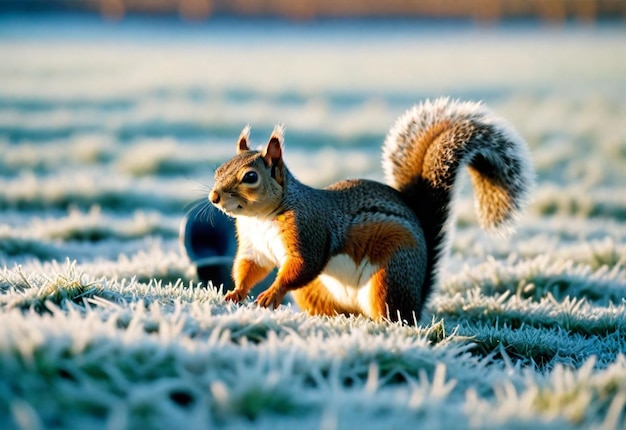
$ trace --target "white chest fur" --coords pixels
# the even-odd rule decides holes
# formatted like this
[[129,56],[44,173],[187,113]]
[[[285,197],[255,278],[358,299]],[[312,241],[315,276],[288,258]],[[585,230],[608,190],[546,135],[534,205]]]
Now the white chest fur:
[[242,249],[240,251],[241,256],[252,260],[264,266],[272,266],[279,267],[285,262],[287,253],[280,234],[280,225],[275,221],[261,220],[249,217],[242,217],[237,219],[238,227],[238,232]]

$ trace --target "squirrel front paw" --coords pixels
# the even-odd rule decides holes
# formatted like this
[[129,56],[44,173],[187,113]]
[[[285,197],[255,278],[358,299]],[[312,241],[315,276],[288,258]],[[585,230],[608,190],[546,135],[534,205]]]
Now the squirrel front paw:
[[261,306],[267,308],[271,308],[275,309],[279,307],[283,300],[287,292],[283,292],[280,288],[278,288],[272,286],[263,292],[257,297],[256,302]]
[[239,303],[245,299],[247,295],[246,292],[241,290],[236,289],[231,291],[226,294],[225,299],[227,301],[231,301],[235,303]]

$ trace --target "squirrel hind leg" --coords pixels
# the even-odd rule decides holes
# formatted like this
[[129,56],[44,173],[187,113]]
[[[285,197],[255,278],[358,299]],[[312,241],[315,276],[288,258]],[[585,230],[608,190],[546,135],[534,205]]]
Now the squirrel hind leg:
[[393,321],[405,322],[409,324],[417,323],[420,318],[422,307],[428,295],[423,291],[424,285],[425,264],[419,264],[426,261],[418,256],[415,249],[405,249],[399,251],[389,260],[385,266],[374,273],[370,279],[369,303],[368,316],[375,320],[382,320],[387,319]]

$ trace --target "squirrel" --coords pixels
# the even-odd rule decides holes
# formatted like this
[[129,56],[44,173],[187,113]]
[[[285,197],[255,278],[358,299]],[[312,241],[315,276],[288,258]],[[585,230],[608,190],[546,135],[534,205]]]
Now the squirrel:
[[527,145],[512,127],[479,102],[464,102],[441,98],[425,101],[406,111],[389,131],[382,148],[382,163],[386,184],[362,179],[338,181],[324,189],[317,189],[299,182],[285,164],[283,157],[284,129],[277,124],[262,152],[249,149],[250,127],[246,126],[238,137],[237,155],[216,169],[214,186],[208,196],[211,203],[235,219],[238,246],[233,266],[234,289],[224,297],[238,303],[274,268],[278,268],[275,280],[255,301],[263,307],[278,307],[287,293],[291,292],[299,308],[313,315],[357,314],[376,320],[417,321],[434,285],[448,250],[455,218],[453,206],[460,170],[467,167],[474,191],[480,224],[487,230],[511,227],[526,203],[534,181],[534,173]]

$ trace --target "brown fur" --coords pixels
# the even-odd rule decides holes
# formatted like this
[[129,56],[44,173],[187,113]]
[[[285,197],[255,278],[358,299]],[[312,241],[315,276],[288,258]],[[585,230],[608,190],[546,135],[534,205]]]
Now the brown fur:
[[287,290],[299,287],[299,279],[307,270],[307,264],[300,251],[301,245],[301,241],[297,234],[299,230],[297,226],[295,217],[292,211],[288,211],[280,216],[281,239],[287,251],[288,256],[285,264],[279,269],[275,283],[283,286]]
[[412,248],[416,246],[416,242],[413,234],[407,230],[404,226],[387,221],[379,221],[350,226],[347,232],[343,252],[350,256],[353,261],[358,264],[365,259],[369,260],[372,264],[384,265],[398,249],[403,247],[408,248]]
[[247,259],[236,259],[233,268],[233,277],[235,284],[237,287],[233,294],[229,294],[226,298],[237,302],[245,298],[251,289],[268,275],[272,268],[263,267],[252,261]]
[[[413,177],[420,177],[424,172],[424,166],[425,162],[429,157],[429,151],[431,155],[437,151],[432,151],[433,145],[418,145],[409,155],[405,161],[407,165],[407,168],[402,170],[403,173],[408,172],[413,176],[410,178],[398,178],[398,182],[403,183],[408,183],[413,181]],[[428,142],[437,142],[450,128],[451,124],[447,121],[436,122],[430,129],[426,130],[422,139]]]
[[381,268],[369,279],[372,285],[371,290],[370,301],[372,310],[372,314],[373,319],[379,320],[390,316],[389,313],[388,299],[389,293],[388,287],[389,285],[389,281],[387,277],[387,271],[385,268]]
[[346,308],[337,302],[318,279],[301,288],[293,290],[293,297],[297,305],[311,315],[321,315],[334,316],[340,314],[359,313],[358,309],[350,309]]

